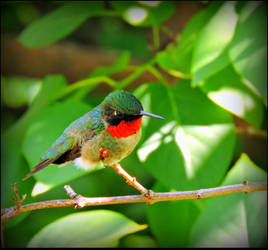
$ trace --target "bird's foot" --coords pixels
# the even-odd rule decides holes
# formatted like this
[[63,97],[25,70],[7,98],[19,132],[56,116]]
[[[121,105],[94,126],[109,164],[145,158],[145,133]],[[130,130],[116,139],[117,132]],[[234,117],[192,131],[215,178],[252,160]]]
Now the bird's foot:
[[100,159],[103,160],[109,156],[109,151],[102,147],[102,149],[101,147],[99,151],[100,157]]

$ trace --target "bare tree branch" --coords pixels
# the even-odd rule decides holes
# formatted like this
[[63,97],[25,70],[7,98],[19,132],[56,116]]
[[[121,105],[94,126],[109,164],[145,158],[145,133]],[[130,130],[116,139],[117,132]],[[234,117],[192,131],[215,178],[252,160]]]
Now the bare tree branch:
[[[138,195],[117,196],[111,197],[86,197],[79,195],[68,185],[64,186],[67,192],[71,199],[66,199],[46,201],[39,202],[28,204],[21,206],[23,199],[17,198],[17,202],[16,206],[8,208],[1,209],[1,221],[2,223],[13,218],[19,214],[25,212],[40,209],[60,207],[65,207],[74,206],[75,208],[79,208],[87,206],[93,206],[111,204],[117,204],[130,203],[145,202],[149,204],[162,201],[178,200],[191,199],[197,199],[206,198],[210,197],[241,192],[248,193],[256,191],[262,191],[267,190],[267,182],[251,182],[243,181],[243,184],[238,184],[219,187],[213,188],[203,189],[191,191],[173,192],[151,192],[150,196]],[[17,197],[19,197],[18,192],[14,190]],[[25,198],[25,194],[23,197]]]

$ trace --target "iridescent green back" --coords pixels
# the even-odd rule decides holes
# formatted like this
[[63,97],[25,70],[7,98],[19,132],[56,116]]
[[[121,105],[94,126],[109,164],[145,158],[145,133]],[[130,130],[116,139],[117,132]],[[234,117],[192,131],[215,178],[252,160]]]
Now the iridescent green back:
[[104,124],[101,118],[101,106],[99,105],[91,111],[87,113],[73,122],[66,128],[61,136],[53,143],[51,147],[46,154],[41,157],[41,161],[55,158],[59,155],[63,154],[63,153],[84,141],[88,140],[101,133],[105,128]]

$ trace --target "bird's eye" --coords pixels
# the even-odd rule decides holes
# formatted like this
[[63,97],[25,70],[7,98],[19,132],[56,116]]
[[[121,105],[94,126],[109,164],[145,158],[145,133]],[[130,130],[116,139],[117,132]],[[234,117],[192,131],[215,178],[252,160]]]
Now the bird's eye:
[[115,110],[113,113],[114,116],[119,118],[123,117],[123,114],[120,112]]

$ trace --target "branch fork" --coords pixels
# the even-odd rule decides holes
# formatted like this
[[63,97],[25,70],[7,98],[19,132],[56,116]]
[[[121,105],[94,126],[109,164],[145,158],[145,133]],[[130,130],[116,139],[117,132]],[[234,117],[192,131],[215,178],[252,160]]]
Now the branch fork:
[[24,194],[21,198],[17,189],[17,184],[16,182],[13,186],[11,183],[11,188],[12,188],[15,194],[15,197],[12,197],[12,199],[15,203],[16,204],[14,207],[1,209],[1,222],[3,222],[7,220],[11,219],[15,217],[20,213],[20,209],[22,204],[26,198],[27,196],[27,194]]
[[74,200],[75,204],[74,205],[75,208],[81,208],[85,206],[85,199],[87,198],[81,195],[78,195],[69,185],[65,185],[64,187],[66,191],[68,196],[70,196],[70,198]]
[[115,171],[125,179],[127,184],[133,186],[135,188],[143,195],[149,200],[152,199],[153,193],[153,191],[151,190],[149,190],[142,186],[136,179],[136,177],[133,177],[126,172],[121,166],[118,162],[111,167],[116,170]]

